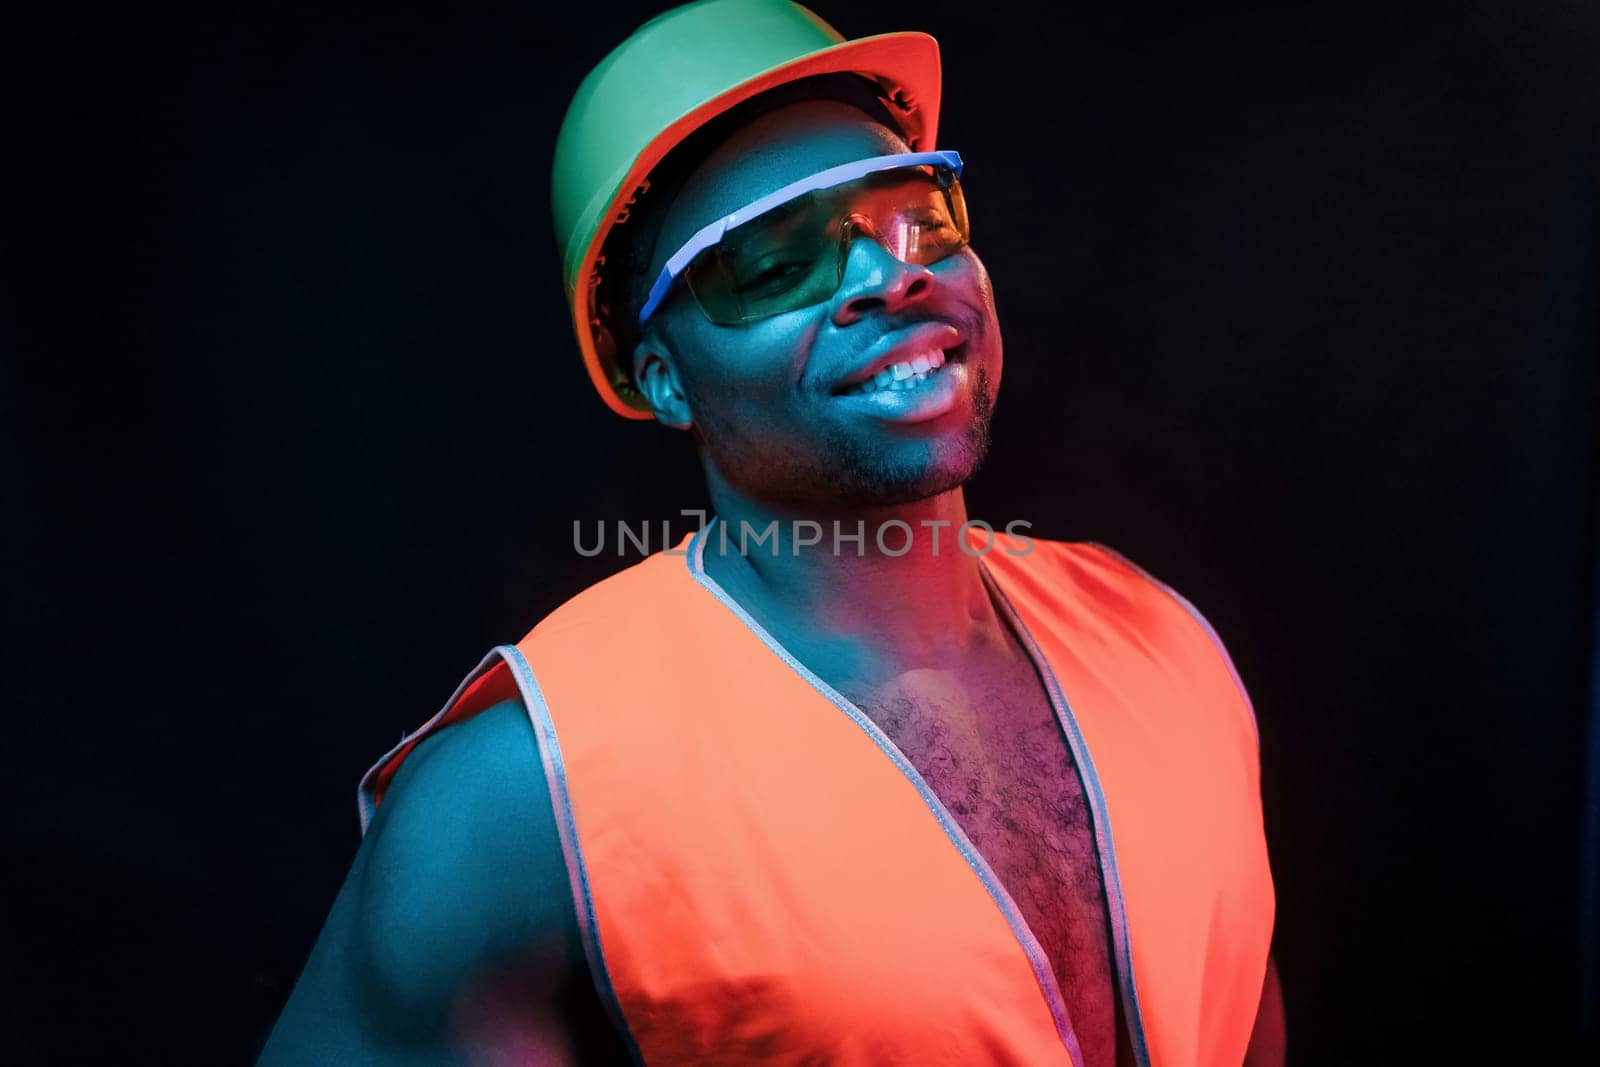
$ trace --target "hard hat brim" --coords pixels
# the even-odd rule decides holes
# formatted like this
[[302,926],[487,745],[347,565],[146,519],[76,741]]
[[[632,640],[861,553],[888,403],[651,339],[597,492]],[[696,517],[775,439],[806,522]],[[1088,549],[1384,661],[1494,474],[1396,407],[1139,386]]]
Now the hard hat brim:
[[619,362],[632,354],[617,353],[606,326],[595,321],[593,298],[599,279],[596,269],[598,254],[613,226],[627,217],[627,209],[641,191],[649,172],[674,148],[698,128],[743,101],[769,89],[813,75],[840,72],[859,73],[879,82],[911,150],[930,150],[936,143],[941,91],[941,68],[937,41],[928,34],[910,31],[882,34],[843,42],[784,62],[742,82],[686,112],[646,144],[617,185],[568,284],[575,332],[586,368],[597,391],[612,410],[626,418],[652,419],[648,404],[631,384],[631,372]]

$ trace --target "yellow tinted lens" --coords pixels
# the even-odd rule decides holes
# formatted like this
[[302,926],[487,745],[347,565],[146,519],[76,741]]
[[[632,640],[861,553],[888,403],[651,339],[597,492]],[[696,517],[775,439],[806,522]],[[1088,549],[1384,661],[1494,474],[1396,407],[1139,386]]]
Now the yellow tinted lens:
[[952,199],[933,174],[922,168],[909,172],[892,172],[893,182],[880,182],[865,195],[857,196],[851,205],[852,212],[892,255],[904,262],[922,265],[938,262],[963,246],[967,240],[964,212],[956,213]]

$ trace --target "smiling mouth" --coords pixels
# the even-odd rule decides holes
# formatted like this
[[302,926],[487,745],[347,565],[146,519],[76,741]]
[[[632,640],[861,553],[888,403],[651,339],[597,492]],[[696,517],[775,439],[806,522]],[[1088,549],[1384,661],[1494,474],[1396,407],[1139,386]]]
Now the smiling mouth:
[[916,389],[938,374],[947,363],[960,362],[964,356],[964,343],[947,350],[932,347],[914,354],[906,360],[894,363],[880,370],[874,377],[839,390],[836,395],[848,396],[869,394],[881,391],[908,391]]

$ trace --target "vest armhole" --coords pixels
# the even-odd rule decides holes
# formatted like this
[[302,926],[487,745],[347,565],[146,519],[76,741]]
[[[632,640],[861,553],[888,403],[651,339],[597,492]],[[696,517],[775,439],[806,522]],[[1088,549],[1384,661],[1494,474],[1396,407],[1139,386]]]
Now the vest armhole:
[[1120,563],[1165,593],[1185,610],[1204,630],[1221,658],[1241,697],[1248,714],[1253,736],[1256,742],[1258,758],[1260,745],[1259,726],[1253,703],[1247,690],[1224,643],[1210,622],[1196,606],[1176,590],[1118,551],[1100,542],[1086,541],[1080,543],[1096,549]]
[[604,960],[590,889],[567,785],[565,769],[550,712],[528,662],[518,647],[504,644],[491,650],[465,678],[439,711],[414,732],[407,734],[363,775],[357,794],[362,833],[366,834],[386,790],[404,761],[422,741],[451,725],[507,700],[520,701],[533,731],[541,770],[553,814],[583,949],[596,992],[620,1038],[635,1063],[644,1063],[623,1014]]
[[533,729],[559,837],[585,957],[597,993],[617,1033],[636,1065],[644,1062],[634,1036],[624,1014],[606,963],[592,894],[567,783],[566,771],[550,710],[528,662],[519,648],[508,644],[494,649],[509,669]]

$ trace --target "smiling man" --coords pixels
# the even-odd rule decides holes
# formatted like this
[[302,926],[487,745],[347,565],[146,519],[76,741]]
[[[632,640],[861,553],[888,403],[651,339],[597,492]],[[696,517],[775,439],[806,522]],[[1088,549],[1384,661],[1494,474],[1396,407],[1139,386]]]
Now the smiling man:
[[1269,955],[1274,899],[1262,827],[1254,714],[1221,642],[1190,603],[1108,547],[992,532],[969,522],[962,487],[985,459],[1004,356],[991,282],[974,249],[960,154],[935,147],[941,79],[935,41],[909,32],[846,42],[811,13],[784,0],[706,0],[648,22],[589,75],[573,101],[557,147],[553,201],[580,348],[600,395],[616,413],[687,431],[703,466],[715,516],[692,537],[582,592],[515,644],[495,649],[431,721],[385,757],[362,782],[363,845],[262,1062],[529,1062],[1184,1065],[1282,1063],[1282,1011]]

